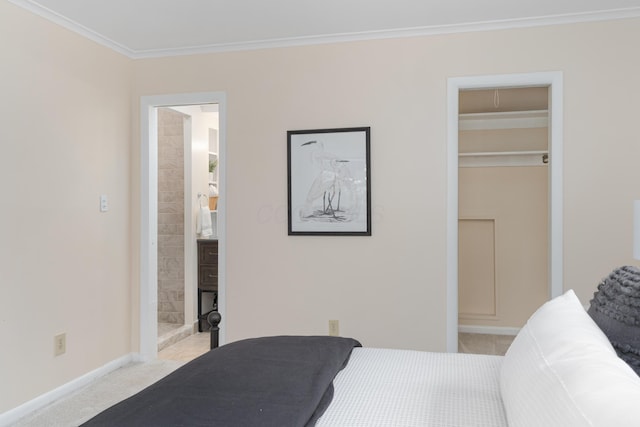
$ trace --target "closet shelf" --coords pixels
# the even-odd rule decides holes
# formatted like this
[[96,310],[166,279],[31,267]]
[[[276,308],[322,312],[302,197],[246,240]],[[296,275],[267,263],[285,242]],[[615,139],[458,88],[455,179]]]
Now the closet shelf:
[[471,113],[459,114],[459,130],[463,131],[472,130],[511,129],[536,128],[541,128],[548,127],[549,119],[549,110],[529,110],[527,111],[495,112]]

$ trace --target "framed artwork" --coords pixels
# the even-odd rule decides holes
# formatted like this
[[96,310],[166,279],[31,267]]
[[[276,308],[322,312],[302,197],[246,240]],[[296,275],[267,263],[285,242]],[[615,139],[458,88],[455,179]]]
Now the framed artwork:
[[287,131],[288,180],[288,235],[353,235],[371,236],[370,147],[370,127],[310,130]]

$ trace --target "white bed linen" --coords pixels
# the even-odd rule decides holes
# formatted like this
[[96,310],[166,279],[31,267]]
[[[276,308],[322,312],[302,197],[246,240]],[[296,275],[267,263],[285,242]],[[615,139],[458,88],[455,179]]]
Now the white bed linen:
[[348,365],[337,376],[334,381],[335,393],[332,403],[317,423],[316,427],[464,427],[497,427],[508,426],[500,394],[499,375],[503,357],[499,356],[422,352],[417,351],[368,348],[354,348]]

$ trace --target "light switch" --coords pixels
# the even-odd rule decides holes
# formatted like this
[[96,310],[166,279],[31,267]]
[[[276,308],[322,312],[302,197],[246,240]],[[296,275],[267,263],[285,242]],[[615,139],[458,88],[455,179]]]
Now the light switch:
[[100,211],[103,212],[107,212],[109,208],[108,205],[108,200],[107,195],[101,195],[100,198]]

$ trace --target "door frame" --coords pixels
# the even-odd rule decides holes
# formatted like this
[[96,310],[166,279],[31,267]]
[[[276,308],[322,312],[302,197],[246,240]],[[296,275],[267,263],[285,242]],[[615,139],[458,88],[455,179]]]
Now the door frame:
[[218,215],[217,219],[219,247],[218,309],[224,319],[220,326],[220,344],[225,343],[226,293],[226,143],[226,94],[222,92],[200,92],[144,96],[140,97],[140,121],[141,155],[140,190],[141,198],[140,221],[140,265],[139,288],[139,356],[141,360],[151,360],[157,358],[157,309],[158,305],[157,290],[157,259],[158,157],[157,107],[164,107],[209,104],[219,104],[219,184]]
[[447,308],[446,325],[446,348],[448,352],[458,352],[458,173],[459,91],[467,89],[487,89],[511,87],[549,86],[549,159],[549,299],[561,295],[563,291],[563,125],[563,75],[560,71],[529,73],[474,76],[449,78],[447,84],[447,184],[447,259],[446,304]]

